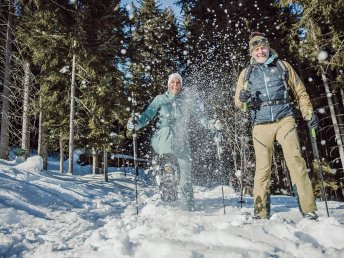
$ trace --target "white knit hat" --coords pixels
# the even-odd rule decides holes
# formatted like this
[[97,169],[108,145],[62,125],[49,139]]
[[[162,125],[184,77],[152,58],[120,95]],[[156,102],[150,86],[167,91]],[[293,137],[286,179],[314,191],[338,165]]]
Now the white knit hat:
[[169,74],[168,83],[168,88],[170,83],[174,78],[180,79],[179,80],[181,84],[181,88],[182,86],[182,78],[180,74],[178,73],[174,73],[170,75]]

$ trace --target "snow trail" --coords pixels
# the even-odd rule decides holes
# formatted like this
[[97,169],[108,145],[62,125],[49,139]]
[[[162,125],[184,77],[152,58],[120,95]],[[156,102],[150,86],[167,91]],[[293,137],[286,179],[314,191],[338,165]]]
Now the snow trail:
[[196,211],[192,212],[182,211],[177,204],[167,204],[161,201],[156,187],[139,180],[139,216],[136,215],[134,185],[134,178],[129,174],[125,178],[121,172],[110,172],[108,183],[103,181],[103,175],[95,176],[90,175],[78,176],[62,175],[56,172],[21,168],[0,162],[0,257],[138,257],[271,257],[343,257],[344,251],[344,204],[337,202],[329,202],[331,218],[327,218],[323,203],[318,201],[320,220],[316,221],[305,220],[300,216],[295,198],[287,196],[272,196],[272,216],[270,220],[252,220],[249,214],[253,212],[252,198],[246,196],[242,209],[240,209],[239,198],[230,187],[225,186],[226,215],[223,214],[221,186],[209,187],[195,186]]

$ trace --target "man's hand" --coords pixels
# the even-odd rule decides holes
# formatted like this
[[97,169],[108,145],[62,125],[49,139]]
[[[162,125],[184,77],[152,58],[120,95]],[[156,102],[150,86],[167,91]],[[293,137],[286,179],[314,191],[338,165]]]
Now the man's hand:
[[308,127],[311,129],[318,129],[319,125],[319,121],[318,117],[314,114],[313,115],[311,118],[307,123],[308,123]]
[[239,100],[242,102],[246,102],[250,99],[251,95],[250,91],[246,90],[241,90],[239,94]]

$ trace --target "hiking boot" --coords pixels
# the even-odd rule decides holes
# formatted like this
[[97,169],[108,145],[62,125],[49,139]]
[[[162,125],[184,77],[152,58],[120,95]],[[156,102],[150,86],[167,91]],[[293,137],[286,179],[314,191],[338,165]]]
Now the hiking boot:
[[251,219],[256,220],[267,220],[268,218],[267,217],[263,217],[258,215],[255,215],[251,217],[253,218]]
[[303,217],[309,220],[317,220],[319,216],[314,212],[309,212],[304,214],[303,213]]

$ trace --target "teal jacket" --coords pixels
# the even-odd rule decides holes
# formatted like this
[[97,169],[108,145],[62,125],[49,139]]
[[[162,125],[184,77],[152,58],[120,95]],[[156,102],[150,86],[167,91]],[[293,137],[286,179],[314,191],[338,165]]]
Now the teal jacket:
[[204,127],[206,123],[202,105],[196,101],[190,92],[184,90],[175,96],[168,91],[163,94],[156,96],[144,112],[140,116],[137,120],[136,131],[147,125],[153,118],[157,117],[156,129],[151,138],[151,143],[154,150],[157,154],[173,153],[178,158],[186,158],[189,156],[190,152],[188,137],[188,133],[189,123],[192,116],[196,116],[196,118]]

